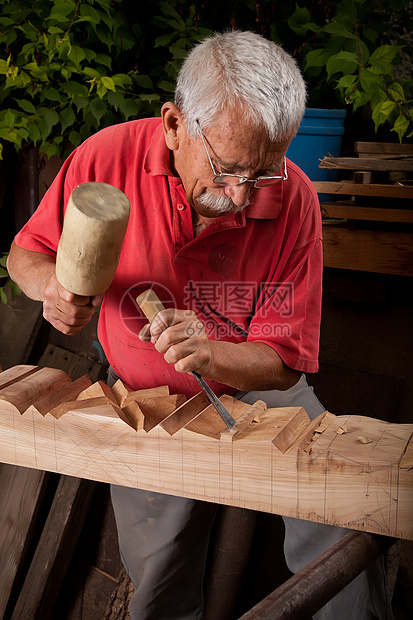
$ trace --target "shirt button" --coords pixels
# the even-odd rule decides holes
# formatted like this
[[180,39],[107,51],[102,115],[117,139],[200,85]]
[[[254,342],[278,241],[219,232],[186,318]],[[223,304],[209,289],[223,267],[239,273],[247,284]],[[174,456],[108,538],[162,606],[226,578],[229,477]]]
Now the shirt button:
[[185,205],[180,203],[180,204],[177,205],[177,209],[180,211],[183,211],[185,209]]

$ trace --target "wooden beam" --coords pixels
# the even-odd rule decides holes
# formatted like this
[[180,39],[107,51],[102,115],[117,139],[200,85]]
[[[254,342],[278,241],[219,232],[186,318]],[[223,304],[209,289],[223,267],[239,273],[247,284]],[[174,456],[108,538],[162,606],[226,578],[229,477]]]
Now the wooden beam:
[[44,619],[49,618],[64,578],[87,514],[95,487],[94,482],[66,476],[61,476],[57,490],[31,564],[10,620]]
[[413,160],[401,159],[365,158],[325,157],[320,161],[319,168],[328,169],[342,169],[368,171],[394,171],[413,172]]
[[[2,438],[1,459],[5,462],[58,472],[78,477],[258,510],[403,538],[413,539],[413,471],[411,467],[413,425],[400,425],[360,416],[336,416],[326,412],[312,423],[301,408],[265,409],[265,403],[251,407],[225,396],[225,405],[238,415],[234,429],[220,431],[211,420],[213,431],[208,430],[207,406],[201,393],[186,402],[148,432],[134,430],[119,417],[120,407],[112,403],[88,409],[75,408],[56,419],[48,413],[41,415],[32,406],[22,413],[10,402],[0,399],[0,430]],[[21,380],[21,391],[26,392],[24,383],[35,377],[45,380],[40,372]],[[192,420],[195,426],[199,417],[196,433],[187,429]]]
[[313,184],[318,193],[324,193],[340,195],[344,194],[358,196],[383,197],[392,198],[409,199],[413,199],[413,187],[409,186],[378,184],[360,184],[349,181],[314,181]]
[[39,470],[0,464],[0,503],[1,507],[0,520],[0,618],[10,617],[9,611],[13,608],[21,587],[28,561],[34,533],[38,525],[38,519],[42,504],[50,479],[50,474]]
[[345,226],[330,225],[326,222],[323,226],[323,262],[325,267],[407,276],[413,276],[413,239],[410,233],[374,230],[356,229]]
[[350,202],[340,201],[335,202],[324,202],[320,204],[323,218],[339,218],[369,221],[393,222],[404,223],[413,223],[413,209],[403,209],[381,208],[357,206]]
[[372,142],[364,142],[356,141],[354,144],[354,149],[356,153],[363,154],[374,154],[374,156],[381,154],[388,156],[395,155],[413,156],[413,145],[411,144],[390,143]]

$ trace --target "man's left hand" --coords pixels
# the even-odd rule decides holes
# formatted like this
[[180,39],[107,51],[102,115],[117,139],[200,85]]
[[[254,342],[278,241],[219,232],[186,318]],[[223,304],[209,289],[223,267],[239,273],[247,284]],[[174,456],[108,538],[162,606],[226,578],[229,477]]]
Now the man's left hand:
[[174,366],[178,372],[185,373],[195,371],[207,376],[212,364],[213,348],[206,334],[204,326],[193,311],[169,308],[158,313],[150,325],[146,325],[141,331],[139,336],[142,341],[150,341],[154,344],[157,351],[163,354],[166,361]]

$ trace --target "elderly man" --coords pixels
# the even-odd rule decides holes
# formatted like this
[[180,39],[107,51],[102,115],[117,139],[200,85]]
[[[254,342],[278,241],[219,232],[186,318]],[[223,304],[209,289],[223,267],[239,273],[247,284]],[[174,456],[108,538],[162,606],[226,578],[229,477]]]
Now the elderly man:
[[[189,371],[198,371],[218,394],[228,393],[249,403],[261,398],[271,407],[303,405],[312,418],[324,410],[308,386],[303,373],[316,372],[321,306],[322,253],[320,213],[316,194],[305,174],[284,156],[298,128],[305,109],[305,85],[293,59],[278,46],[251,32],[231,32],[210,37],[191,51],[178,77],[175,102],[162,107],[162,118],[138,120],[107,128],[89,139],[68,158],[35,214],[14,240],[9,259],[10,273],[29,297],[43,301],[45,318],[65,334],[77,333],[88,322],[102,297],[82,298],[63,289],[55,277],[55,258],[66,203],[74,186],[87,181],[108,182],[125,192],[131,203],[131,216],[114,282],[104,294],[99,320],[99,337],[111,366],[108,381],[121,377],[133,390],[168,383],[172,392],[191,396],[200,390]],[[130,607],[133,620],[192,619],[203,617],[202,581],[209,534],[216,511],[214,505],[121,487],[111,488],[122,558],[136,588]],[[319,614],[324,618],[384,618],[387,605],[384,588],[373,598],[369,593],[369,581],[384,583],[380,567],[375,565],[370,574],[359,578]],[[294,572],[342,536],[343,530],[286,519],[286,558]],[[130,300],[151,284],[168,307],[149,328]]]

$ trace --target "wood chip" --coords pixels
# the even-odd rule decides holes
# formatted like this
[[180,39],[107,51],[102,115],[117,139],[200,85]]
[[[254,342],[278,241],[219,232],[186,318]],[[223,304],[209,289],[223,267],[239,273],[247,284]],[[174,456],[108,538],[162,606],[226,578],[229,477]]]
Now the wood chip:
[[358,440],[362,443],[365,444],[372,443],[372,439],[368,437],[364,436],[358,436]]

